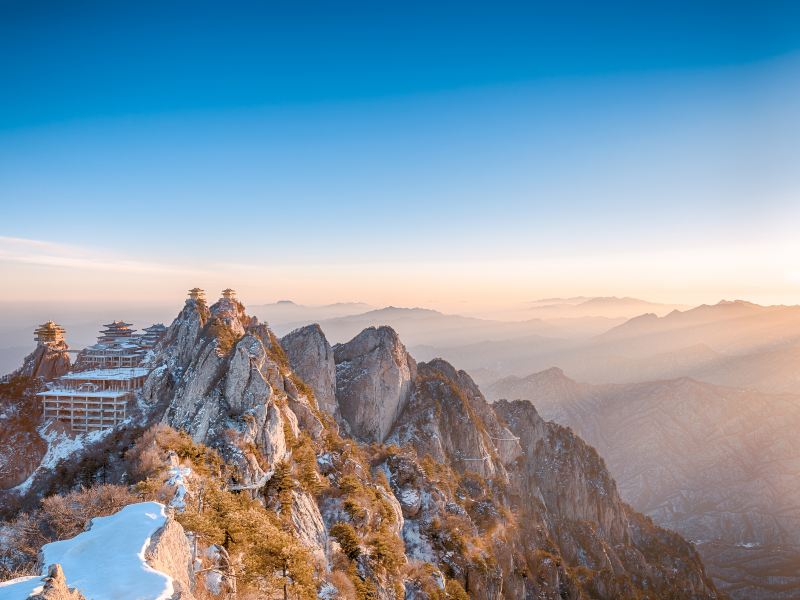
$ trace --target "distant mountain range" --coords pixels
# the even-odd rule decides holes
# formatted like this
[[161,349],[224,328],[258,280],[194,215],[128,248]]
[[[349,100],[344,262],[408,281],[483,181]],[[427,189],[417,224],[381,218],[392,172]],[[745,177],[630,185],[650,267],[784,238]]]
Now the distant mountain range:
[[630,297],[592,297],[581,296],[569,298],[552,298],[537,300],[530,303],[526,310],[533,316],[570,317],[603,316],[609,318],[630,318],[643,313],[651,313],[662,315],[675,310],[682,310],[690,307],[685,305],[657,303]]
[[375,307],[365,303],[357,302],[344,302],[321,305],[305,305],[296,303],[290,300],[282,300],[277,302],[269,304],[254,305],[250,308],[260,318],[270,323],[270,325],[278,329],[297,324],[303,325],[328,319],[364,313],[375,309]]
[[598,449],[617,481],[623,498],[661,525],[676,530],[696,543],[716,584],[738,598],[790,598],[800,586],[800,490],[796,479],[800,469],[800,396],[767,394],[702,383],[688,378],[621,385],[589,385],[572,380],[555,367],[526,377],[507,377],[486,388],[487,399],[525,399],[532,402],[543,417],[568,426]]
[[473,370],[484,385],[508,375],[523,375],[557,365],[575,379],[597,383],[623,383],[689,376],[707,382],[772,392],[800,392],[800,378],[796,367],[800,349],[800,306],[762,306],[742,301],[723,301],[714,305],[704,305],[685,311],[674,311],[662,317],[651,314],[638,316],[593,337],[566,339],[544,339],[531,337],[502,340],[490,343],[415,348],[416,354],[425,359],[440,355],[461,368]]

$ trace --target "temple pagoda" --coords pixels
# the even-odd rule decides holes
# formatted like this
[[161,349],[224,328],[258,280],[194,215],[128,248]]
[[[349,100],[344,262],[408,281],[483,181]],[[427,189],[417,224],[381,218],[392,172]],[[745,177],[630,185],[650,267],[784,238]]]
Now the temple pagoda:
[[132,324],[121,321],[113,321],[112,323],[102,325],[106,328],[100,332],[102,334],[98,338],[98,342],[107,344],[124,342],[133,337],[135,330],[130,329]]
[[121,321],[115,321],[109,324],[104,325],[105,329],[101,331],[97,343],[84,349],[79,356],[79,362],[94,368],[109,368],[132,367],[139,366],[147,351],[140,345],[140,336],[133,336],[135,330],[131,329],[131,324]]
[[236,298],[236,291],[230,288],[226,288],[226,289],[222,291],[222,297],[229,300],[235,300]]
[[164,335],[167,329],[165,325],[161,323],[157,323],[143,329],[143,334],[139,338],[139,343],[142,348],[148,349],[153,348]]
[[40,344],[63,342],[64,338],[65,329],[51,320],[37,327],[34,332],[34,339]]
[[188,293],[189,295],[189,299],[194,301],[198,303],[205,303],[206,298],[204,290],[200,288],[196,287],[191,289]]

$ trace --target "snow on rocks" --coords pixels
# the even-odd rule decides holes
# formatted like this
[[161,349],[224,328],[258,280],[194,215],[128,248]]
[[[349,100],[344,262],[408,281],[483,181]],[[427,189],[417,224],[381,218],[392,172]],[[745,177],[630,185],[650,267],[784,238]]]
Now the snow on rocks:
[[179,465],[174,465],[169,468],[169,477],[167,481],[167,485],[176,487],[175,494],[169,505],[177,510],[182,511],[185,509],[185,499],[188,489],[188,479],[192,472],[191,468]]
[[39,429],[40,435],[48,445],[47,450],[39,465],[25,481],[12,489],[20,494],[25,494],[33,483],[39,471],[52,472],[59,462],[80,451],[84,448],[103,439],[112,430],[101,430],[75,435],[68,434],[56,423],[51,422],[46,424]]

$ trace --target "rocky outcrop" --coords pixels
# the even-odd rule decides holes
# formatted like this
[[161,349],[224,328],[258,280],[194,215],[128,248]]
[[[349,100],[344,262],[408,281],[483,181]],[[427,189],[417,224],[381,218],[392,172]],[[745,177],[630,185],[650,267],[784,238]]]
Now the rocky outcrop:
[[545,422],[530,403],[525,401],[495,403],[495,412],[519,438],[525,454],[510,470],[510,485],[520,499],[521,514],[537,512],[536,504],[522,500],[535,497],[543,503],[543,519],[550,524],[550,530],[563,558],[572,566],[586,568],[601,573],[590,590],[593,595],[621,597],[637,590],[656,590],[658,597],[689,598],[717,598],[716,589],[704,572],[702,562],[694,547],[675,534],[660,528],[622,502],[613,479],[596,451],[567,429],[551,422]]
[[151,538],[150,543],[144,552],[145,559],[150,567],[172,578],[175,594],[173,598],[184,600],[192,600],[193,571],[191,561],[191,550],[184,530],[172,517],[168,517],[166,522],[160,530]]
[[334,357],[336,365],[336,398],[343,418],[349,426],[353,435],[361,440],[372,442],[383,442],[397,418],[402,412],[410,398],[416,373],[416,362],[408,353],[394,330],[388,327],[371,328],[363,331],[351,341],[334,347]]
[[68,588],[62,568],[59,564],[54,564],[50,568],[46,577],[43,578],[44,585],[42,591],[29,597],[32,600],[85,600],[85,598],[79,591]]
[[237,486],[255,489],[270,477],[272,467],[286,458],[290,451],[290,441],[285,437],[288,430],[297,438],[301,429],[318,438],[323,432],[314,398],[303,392],[301,381],[294,373],[277,339],[268,328],[246,313],[243,305],[233,298],[223,298],[208,309],[202,302],[190,300],[169,328],[150,363],[153,369],[144,386],[143,397],[147,403],[163,410],[162,422],[190,433],[194,440],[216,447],[237,468]]
[[319,325],[314,324],[297,329],[280,339],[280,343],[286,353],[293,371],[307,384],[313,389],[319,408],[334,416],[338,414],[336,399],[336,369],[333,350],[327,340]]
[[502,426],[470,377],[464,371],[457,371],[448,363],[440,359],[419,365],[413,396],[395,425],[386,443],[402,446],[413,445],[421,456],[430,455],[436,462],[449,464],[457,471],[473,471],[484,476],[504,475],[504,463],[510,463],[522,454],[516,437]]
[[55,379],[67,373],[70,367],[70,358],[68,352],[68,345],[63,340],[56,342],[39,342],[33,352],[24,358],[22,367],[11,375],[34,379],[39,378],[48,381]]

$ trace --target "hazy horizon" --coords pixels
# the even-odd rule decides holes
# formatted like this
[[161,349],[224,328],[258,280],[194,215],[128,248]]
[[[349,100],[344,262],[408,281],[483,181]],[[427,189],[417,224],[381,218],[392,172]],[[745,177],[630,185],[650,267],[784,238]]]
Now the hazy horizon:
[[210,4],[154,6],[74,4],[68,9],[46,1],[46,22],[27,3],[0,8],[0,52],[15,58],[0,65],[7,92],[0,99],[0,271],[3,301],[28,301],[55,296],[62,302],[177,302],[188,287],[235,288],[251,304],[291,298],[308,305],[357,300],[376,305],[428,306],[451,312],[480,312],[547,296],[618,295],[691,305],[739,297],[762,303],[793,303],[800,295],[799,222],[800,46],[796,32],[797,4],[728,3],[723,14],[702,5],[619,4],[625,10],[509,5],[498,11],[466,6],[319,8],[315,20],[292,8],[251,5],[230,13]]

